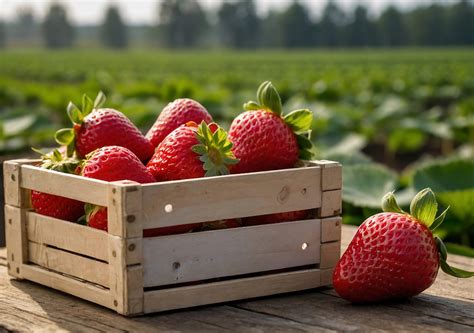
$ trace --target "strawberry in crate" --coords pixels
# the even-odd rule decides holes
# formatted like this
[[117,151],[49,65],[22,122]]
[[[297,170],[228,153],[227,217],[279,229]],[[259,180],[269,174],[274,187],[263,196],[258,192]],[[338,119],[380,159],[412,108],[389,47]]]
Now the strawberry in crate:
[[[32,190],[31,193],[31,204],[36,213],[72,222],[76,222],[84,213],[84,203],[76,200],[37,191]],[[71,174],[75,174],[80,161],[74,157],[68,157],[61,153],[58,148],[47,154],[35,149],[34,150],[42,155],[41,157],[42,161],[39,166],[42,168],[59,172]]]

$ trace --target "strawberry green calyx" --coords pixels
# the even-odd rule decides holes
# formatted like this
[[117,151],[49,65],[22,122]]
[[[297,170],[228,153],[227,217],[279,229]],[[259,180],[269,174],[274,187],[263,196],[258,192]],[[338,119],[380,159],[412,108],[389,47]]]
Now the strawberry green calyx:
[[399,207],[393,191],[386,194],[385,194],[382,200],[382,210],[385,212],[392,212],[404,214],[406,213]]
[[33,148],[33,150],[41,155],[42,162],[40,166],[42,168],[70,174],[75,174],[75,172],[80,163],[80,161],[74,157],[64,157],[58,149],[54,149],[52,152],[46,153],[40,150]]
[[[434,192],[429,188],[425,188],[416,194],[410,205],[410,214],[403,211],[399,206],[393,192],[390,192],[385,195],[382,200],[382,207],[384,212],[391,212],[409,215],[416,219],[420,223],[424,225],[433,232],[443,221],[448,211],[449,207],[444,210],[438,217],[436,217],[438,206]],[[474,273],[450,266],[447,262],[447,251],[445,245],[439,237],[435,236],[434,238],[438,249],[440,265],[441,269],[447,274],[460,278],[466,278],[473,277]]]
[[55,138],[56,142],[67,147],[67,155],[71,157],[75,150],[75,130],[80,127],[83,122],[85,117],[93,111],[93,110],[98,108],[105,102],[106,98],[101,90],[93,102],[88,96],[84,94],[82,100],[82,109],[80,109],[74,104],[70,101],[67,107],[67,113],[73,125],[73,128],[66,128],[58,130],[55,134]]
[[228,140],[226,131],[214,123],[207,125],[204,121],[197,127],[196,134],[196,138],[200,142],[192,147],[192,151],[200,155],[199,159],[203,164],[203,168],[205,171],[205,176],[207,177],[211,176],[226,175],[230,173],[228,167],[229,165],[233,165],[238,163],[240,159],[236,159],[232,151],[232,143]]
[[258,102],[250,101],[244,104],[244,110],[248,111],[257,110],[265,110],[273,113],[281,117],[284,122],[292,129],[296,137],[299,149],[299,159],[309,160],[313,157],[312,148],[313,150],[313,145],[310,139],[311,137],[311,128],[313,117],[313,113],[308,109],[301,109],[292,111],[285,115],[282,113],[282,105],[280,95],[270,81],[264,81],[259,87],[257,91],[257,98]]

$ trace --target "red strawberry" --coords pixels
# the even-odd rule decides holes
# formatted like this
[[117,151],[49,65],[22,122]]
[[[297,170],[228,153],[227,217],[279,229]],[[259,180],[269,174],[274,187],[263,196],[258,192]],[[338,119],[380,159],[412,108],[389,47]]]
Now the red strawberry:
[[362,224],[342,257],[337,264],[333,276],[333,285],[338,294],[343,298],[352,302],[377,302],[381,301],[407,298],[417,295],[432,285],[437,275],[439,265],[445,273],[458,277],[470,277],[474,274],[449,266],[446,261],[447,255],[445,246],[438,237],[434,237],[432,231],[443,222],[447,209],[436,220],[437,204],[435,196],[431,189],[424,189],[415,196],[410,206],[411,214],[403,212],[397,204],[393,193],[389,193],[384,197],[382,207],[385,212],[377,214],[369,218]]
[[202,223],[192,223],[194,224],[181,225],[165,227],[150,229],[143,230],[143,237],[153,237],[177,234],[187,233],[192,231],[200,227]]
[[111,109],[99,109],[105,100],[105,97],[101,91],[94,102],[84,94],[83,99],[83,107],[80,111],[73,103],[69,103],[67,110],[69,117],[73,123],[73,129],[62,129],[57,132],[55,137],[57,142],[68,147],[68,154],[71,155],[74,150],[80,158],[99,148],[107,146],[121,146],[129,149],[142,161],[147,161],[153,153],[154,149],[150,142],[146,139],[138,129],[127,117],[117,110]]
[[231,150],[232,145],[227,139],[227,135],[224,130],[214,123],[208,125],[203,121],[199,126],[193,122],[189,122],[179,127],[170,133],[159,145],[156,149],[155,153],[147,165],[148,170],[153,174],[158,181],[176,180],[228,174],[228,166],[239,162],[234,157]]
[[242,219],[242,224],[245,226],[249,226],[265,224],[278,223],[294,221],[304,220],[309,218],[311,211],[305,210],[295,211],[279,213],[264,215],[248,217]]
[[312,155],[310,151],[312,145],[309,137],[312,119],[312,112],[308,110],[297,110],[283,116],[280,96],[271,83],[267,81],[260,86],[257,93],[258,102],[248,102],[243,106],[247,111],[235,118],[231,125],[229,132],[229,139],[233,144],[233,152],[240,162],[231,168],[231,173],[243,173],[288,168],[293,167],[299,158],[310,159]]
[[[155,182],[154,178],[133,152],[126,148],[118,146],[107,146],[98,149],[89,154],[86,158],[81,169],[81,174],[86,177],[108,181],[128,180],[140,183],[150,183]],[[104,230],[107,230],[107,209],[104,207],[99,207],[88,204],[86,206],[86,221],[89,226]]]
[[[48,216],[72,222],[76,222],[84,213],[84,203],[79,201],[63,197],[35,191],[31,191],[31,200],[32,206],[37,213]],[[41,168],[43,168],[60,172],[74,174],[79,161],[73,158],[64,158],[61,154],[59,150],[56,149],[52,152],[42,156],[42,161]]]
[[240,222],[239,219],[224,219],[226,220],[221,220],[210,222],[203,223],[201,230],[203,231],[212,230],[218,230],[223,229],[236,228],[242,226],[241,220]]
[[179,126],[190,121],[197,123],[204,121],[208,123],[212,122],[212,117],[204,107],[199,103],[191,99],[183,98],[185,99],[178,99],[170,103],[164,108],[151,128],[146,135],[146,138],[151,142],[154,147],[157,147],[166,136]]

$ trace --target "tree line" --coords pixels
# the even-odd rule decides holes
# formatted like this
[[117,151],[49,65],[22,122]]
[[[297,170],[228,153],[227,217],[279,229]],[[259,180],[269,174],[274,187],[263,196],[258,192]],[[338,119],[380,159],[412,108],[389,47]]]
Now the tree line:
[[[262,48],[363,47],[438,46],[451,45],[474,45],[474,0],[461,0],[442,5],[435,3],[417,7],[409,11],[401,11],[395,6],[386,7],[378,17],[372,17],[365,6],[359,4],[350,12],[343,11],[335,1],[329,0],[318,19],[313,19],[308,8],[302,2],[294,1],[285,8],[279,11],[272,9],[262,18],[257,13],[254,0],[224,1],[214,13],[206,12],[198,0],[161,0],[158,5],[158,21],[156,25],[139,29],[125,25],[118,7],[110,6],[106,11],[103,22],[98,26],[89,28],[104,47],[120,49],[129,47],[130,40],[141,34],[141,38],[158,46],[167,48],[222,47],[240,49]],[[42,39],[47,48],[63,48],[72,47],[80,34],[87,30],[83,27],[73,27],[65,7],[58,3],[53,3],[43,21],[38,23],[30,10],[20,10],[16,21],[8,24],[0,22],[0,46],[4,46],[7,41]]]

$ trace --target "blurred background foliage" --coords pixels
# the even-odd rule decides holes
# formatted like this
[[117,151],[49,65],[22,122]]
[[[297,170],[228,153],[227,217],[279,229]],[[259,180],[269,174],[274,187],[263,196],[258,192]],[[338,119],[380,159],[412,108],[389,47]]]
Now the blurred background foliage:
[[260,82],[271,79],[282,95],[285,110],[307,107],[314,112],[313,139],[317,158],[336,160],[344,165],[344,223],[359,224],[368,216],[380,210],[380,198],[388,191],[395,190],[405,209],[416,191],[430,186],[437,194],[441,209],[451,207],[444,224],[437,232],[444,238],[450,251],[474,256],[474,110],[474,8],[472,1],[451,1],[446,4],[431,3],[404,12],[391,5],[374,18],[363,5],[355,6],[352,12],[343,12],[335,1],[329,1],[318,20],[314,20],[303,3],[295,1],[282,10],[270,10],[265,16],[257,15],[254,1],[225,1],[212,13],[206,12],[197,1],[164,0],[159,3],[158,23],[154,25],[126,25],[117,6],[107,9],[103,23],[92,26],[74,26],[68,16],[67,7],[55,2],[41,21],[27,8],[21,9],[15,20],[0,24],[0,101],[0,154],[6,159],[28,151],[30,147],[53,146],[53,131],[67,124],[66,105],[71,100],[79,104],[83,92],[93,97],[101,89],[108,97],[107,106],[120,109],[146,133],[165,104],[178,97],[191,97],[201,102],[221,125],[228,127],[233,118],[241,112],[244,101],[252,99]]

